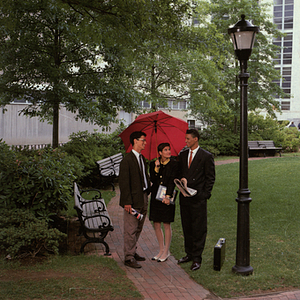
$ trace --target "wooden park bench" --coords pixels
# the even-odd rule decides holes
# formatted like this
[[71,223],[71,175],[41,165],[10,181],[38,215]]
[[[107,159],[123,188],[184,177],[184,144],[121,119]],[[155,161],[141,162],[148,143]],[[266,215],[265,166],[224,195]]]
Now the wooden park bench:
[[258,156],[261,154],[263,154],[265,158],[268,154],[268,156],[275,156],[276,152],[278,152],[281,157],[281,153],[282,147],[276,147],[273,140],[267,140],[265,141],[248,141],[248,151],[249,157],[252,156]]
[[104,186],[109,184],[113,186],[113,190],[115,190],[114,181],[115,178],[119,177],[119,174],[120,164],[123,158],[123,153],[119,153],[101,160],[97,161],[97,164],[99,168],[101,183]]
[[[74,207],[77,212],[78,218],[80,222],[79,234],[84,236],[86,240],[82,243],[80,251],[82,254],[84,251],[84,247],[89,243],[102,243],[105,247],[105,255],[111,255],[109,251],[109,246],[104,240],[109,232],[114,230],[112,223],[105,204],[104,199],[101,198],[101,191],[93,189],[80,191],[75,181],[74,183],[74,197],[75,203]],[[91,200],[87,200],[82,197],[82,192],[97,191],[97,195]]]

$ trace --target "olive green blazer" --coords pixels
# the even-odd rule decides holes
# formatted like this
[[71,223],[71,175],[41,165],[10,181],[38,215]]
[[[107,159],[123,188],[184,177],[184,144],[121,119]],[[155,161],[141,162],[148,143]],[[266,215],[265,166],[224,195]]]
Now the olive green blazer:
[[[124,207],[126,205],[130,205],[136,209],[142,208],[144,205],[143,177],[143,176],[139,166],[139,163],[134,153],[132,151],[126,155],[121,162],[120,167],[119,179],[120,197],[120,206]],[[148,173],[146,171],[146,176],[148,184],[148,191],[150,187],[150,182]],[[147,170],[146,159],[142,156],[146,170]]]

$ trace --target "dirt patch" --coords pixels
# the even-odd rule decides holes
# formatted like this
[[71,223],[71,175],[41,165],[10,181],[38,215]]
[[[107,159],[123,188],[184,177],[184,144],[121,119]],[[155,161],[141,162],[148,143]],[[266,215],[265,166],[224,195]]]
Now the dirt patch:
[[[78,278],[80,274],[72,272],[65,272],[49,269],[45,271],[18,270],[2,270],[0,277],[0,281],[7,282],[12,281],[17,281],[23,279],[25,279],[29,281],[33,280],[34,281],[39,281],[51,279],[70,278]],[[83,277],[87,279],[93,279],[97,278],[99,281],[104,279],[108,281],[113,281],[115,274],[114,272],[108,269],[105,270],[105,275],[99,268],[93,267],[89,267],[88,272],[83,272]]]
[[8,271],[2,271],[0,277],[0,281],[6,282],[13,281],[17,281],[23,279],[36,281],[40,281],[50,279],[56,279],[68,277],[69,278],[75,277],[77,275],[70,273],[64,273],[51,270],[49,270],[41,272],[35,272],[24,270],[10,270]]

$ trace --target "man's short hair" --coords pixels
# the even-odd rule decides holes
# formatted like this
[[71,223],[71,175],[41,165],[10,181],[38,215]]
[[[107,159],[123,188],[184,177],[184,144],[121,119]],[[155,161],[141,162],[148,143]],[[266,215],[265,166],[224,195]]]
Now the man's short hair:
[[193,129],[188,129],[186,132],[186,134],[191,134],[194,139],[196,137],[198,140],[199,142],[200,138],[200,135],[198,131],[199,130]]
[[140,131],[134,131],[136,132],[132,132],[130,135],[130,142],[132,145],[133,147],[134,143],[134,139],[138,139],[142,136],[145,136],[146,138],[146,134],[144,132]]

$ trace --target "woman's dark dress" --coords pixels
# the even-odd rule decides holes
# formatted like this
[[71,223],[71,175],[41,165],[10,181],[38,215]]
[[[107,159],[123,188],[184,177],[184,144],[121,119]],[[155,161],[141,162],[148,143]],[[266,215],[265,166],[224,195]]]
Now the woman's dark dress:
[[166,195],[172,195],[175,187],[174,179],[176,178],[177,171],[178,165],[176,160],[172,159],[165,165],[161,164],[159,169],[159,173],[155,173],[155,163],[153,160],[150,164],[150,179],[152,183],[151,192],[150,209],[149,220],[155,222],[162,222],[167,223],[174,222],[175,209],[175,205],[171,204],[167,205],[158,200],[155,199],[159,185],[163,185],[167,187]]

